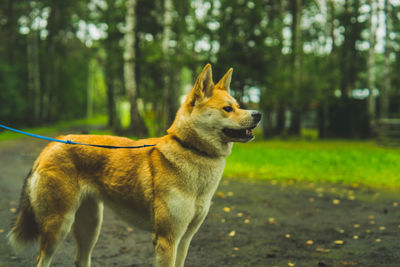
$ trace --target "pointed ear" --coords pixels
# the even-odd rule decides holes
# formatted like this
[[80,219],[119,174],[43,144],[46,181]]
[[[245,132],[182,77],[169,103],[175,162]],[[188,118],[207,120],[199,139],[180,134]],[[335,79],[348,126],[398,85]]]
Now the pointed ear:
[[217,84],[216,87],[219,87],[217,88],[221,89],[228,91],[229,90],[232,77],[233,68],[230,68]]
[[189,102],[193,107],[196,101],[204,98],[209,97],[212,95],[212,91],[214,87],[214,84],[212,78],[212,74],[211,65],[207,64],[199,75],[193,88],[188,97],[189,101]]

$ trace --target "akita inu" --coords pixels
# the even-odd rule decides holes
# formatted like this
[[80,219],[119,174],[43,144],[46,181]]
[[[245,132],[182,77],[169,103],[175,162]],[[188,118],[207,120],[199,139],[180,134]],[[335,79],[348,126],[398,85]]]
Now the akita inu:
[[172,125],[163,137],[135,141],[122,137],[83,135],[71,135],[59,137],[59,139],[92,144],[103,144],[117,146],[136,146],[146,144],[155,144],[155,146],[137,149],[111,149],[55,143],[50,143],[37,158],[23,188],[19,211],[9,235],[9,240],[15,248],[40,238],[40,249],[37,259],[37,266],[49,266],[57,247],[72,228],[77,244],[77,251],[75,262],[77,266],[90,266],[91,253],[99,235],[102,220],[103,202],[133,225],[153,232],[153,241],[155,248],[155,266],[183,266],[191,239],[197,231],[208,213],[212,197],[219,183],[225,164],[225,159],[231,152],[233,142],[247,142],[254,138],[252,130],[262,118],[259,112],[240,109],[236,101],[228,93],[231,80],[232,70],[231,68],[215,86],[212,79],[211,67],[208,63],[200,74],[193,88],[180,108]]

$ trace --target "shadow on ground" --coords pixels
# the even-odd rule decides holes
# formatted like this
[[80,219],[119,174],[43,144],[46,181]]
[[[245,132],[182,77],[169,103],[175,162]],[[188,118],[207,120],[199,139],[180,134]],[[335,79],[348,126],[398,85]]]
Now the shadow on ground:
[[[193,240],[185,266],[337,266],[400,266],[400,196],[394,192],[381,190],[374,190],[356,185],[348,186],[321,183],[317,184],[289,182],[284,183],[271,181],[260,183],[255,183],[223,179],[214,200],[208,218]],[[33,266],[37,251],[37,245],[17,256],[6,243],[6,235],[16,210],[23,181],[37,155],[47,143],[30,139],[21,139],[13,141],[0,142],[0,267]],[[101,235],[93,253],[92,266],[151,266],[152,258],[151,234],[130,227],[113,214],[110,210],[106,208]],[[73,238],[69,236],[61,246],[54,259],[53,266],[72,266],[75,248]]]

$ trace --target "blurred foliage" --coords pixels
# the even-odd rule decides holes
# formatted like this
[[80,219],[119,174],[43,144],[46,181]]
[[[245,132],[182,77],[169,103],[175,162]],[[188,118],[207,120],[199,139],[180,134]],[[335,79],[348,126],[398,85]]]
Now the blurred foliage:
[[[136,14],[136,58],[135,71],[139,94],[139,106],[152,135],[161,135],[164,130],[165,97],[171,96],[172,109],[179,105],[180,99],[205,63],[212,62],[215,82],[224,74],[229,67],[234,67],[232,93],[244,107],[258,108],[264,112],[264,136],[285,135],[293,120],[293,110],[297,111],[302,124],[310,124],[319,129],[321,137],[368,137],[373,132],[365,128],[366,112],[365,99],[354,99],[352,90],[367,88],[368,35],[369,2],[365,0],[290,1],[256,0],[195,0],[187,1],[173,0],[172,25],[172,36],[168,43],[168,55],[163,54],[162,41],[165,30],[164,19],[166,12],[163,0],[138,0]],[[17,126],[33,126],[53,123],[58,121],[107,114],[109,127],[117,131],[127,127],[127,95],[124,87],[123,66],[123,47],[125,24],[125,0],[57,1],[44,0],[20,1],[6,0],[0,2],[0,122]],[[391,86],[389,91],[391,116],[399,116],[400,80],[397,74],[400,70],[400,5],[391,0],[390,22],[391,26],[390,78]],[[376,87],[381,90],[383,76],[384,55],[381,42],[377,48]],[[293,10],[298,10],[300,21],[300,38],[293,39]],[[301,48],[297,56],[298,66],[294,63],[293,41]],[[165,84],[165,75],[169,75],[172,87]],[[306,116],[310,110],[318,115],[311,119]],[[380,16],[385,16],[380,0]]]

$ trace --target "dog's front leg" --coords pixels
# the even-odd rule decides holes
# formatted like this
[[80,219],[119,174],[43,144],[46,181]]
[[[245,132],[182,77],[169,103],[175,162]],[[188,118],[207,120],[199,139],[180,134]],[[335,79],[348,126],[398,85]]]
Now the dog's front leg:
[[188,226],[186,231],[182,237],[179,243],[177,252],[176,263],[175,267],[183,267],[188,251],[190,244],[191,241],[195,233],[196,233],[203,222],[208,212],[208,208],[206,212],[205,210],[202,214],[195,216]]
[[163,203],[160,201],[156,207],[153,220],[154,226],[153,241],[155,252],[155,258],[154,267],[175,267],[176,256],[177,250],[177,245],[182,234],[182,230],[181,224],[176,222],[171,215],[171,210],[167,203]]

